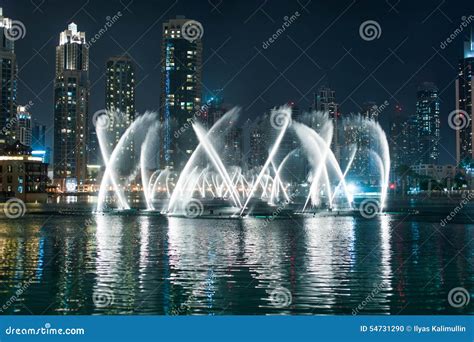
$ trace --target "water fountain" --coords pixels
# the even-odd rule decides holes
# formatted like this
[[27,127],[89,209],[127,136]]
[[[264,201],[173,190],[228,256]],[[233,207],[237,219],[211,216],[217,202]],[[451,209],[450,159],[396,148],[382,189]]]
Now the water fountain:
[[[378,175],[378,187],[377,198],[371,200],[376,204],[376,211],[382,210],[386,202],[389,177],[390,161],[386,136],[377,122],[359,117],[354,117],[344,121],[352,135],[346,147],[348,151],[343,159],[335,153],[333,144],[334,130],[333,122],[327,114],[318,112],[309,113],[297,119],[292,118],[292,109],[288,106],[272,109],[270,114],[264,117],[262,128],[266,133],[261,142],[266,145],[268,153],[262,165],[252,168],[246,165],[232,165],[226,160],[222,140],[239,119],[240,111],[235,108],[226,113],[208,130],[196,121],[191,125],[197,140],[197,146],[178,175],[167,167],[155,171],[149,161],[155,159],[159,152],[161,128],[156,113],[146,113],[135,120],[126,130],[112,151],[108,151],[107,136],[104,128],[97,126],[97,133],[104,161],[106,165],[99,192],[97,212],[107,211],[107,194],[114,198],[116,210],[127,211],[132,207],[127,200],[126,185],[122,184],[116,170],[122,162],[123,148],[132,139],[135,145],[140,147],[140,153],[136,168],[141,180],[141,190],[147,211],[169,215],[194,217],[220,214],[226,217],[239,217],[265,212],[270,215],[277,207],[281,211],[287,207],[290,213],[313,213],[318,210],[355,210],[353,187],[347,178],[354,170],[353,164],[359,154],[363,154],[368,159]],[[300,165],[299,179],[287,180],[285,173],[295,165]],[[371,143],[360,144],[360,136],[366,137]]]

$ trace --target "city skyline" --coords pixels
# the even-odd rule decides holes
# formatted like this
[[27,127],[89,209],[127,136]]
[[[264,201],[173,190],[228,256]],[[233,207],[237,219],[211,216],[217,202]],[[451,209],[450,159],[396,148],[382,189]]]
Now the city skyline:
[[[437,46],[431,42],[433,53],[400,84],[405,86],[399,88],[400,97],[396,91],[391,91],[390,81],[382,81],[385,75],[380,76],[365,72],[366,76],[361,78],[362,83],[349,90],[347,84],[349,80],[341,81],[340,76],[349,67],[351,75],[358,75],[361,71],[368,70],[367,63],[367,52],[374,50],[385,53],[381,61],[390,59],[389,63],[381,65],[380,69],[389,74],[394,74],[388,68],[408,67],[412,62],[412,57],[405,59],[401,51],[396,51],[397,44],[391,38],[387,40],[387,35],[393,35],[392,30],[384,29],[384,25],[391,25],[381,20],[382,31],[380,39],[366,42],[358,36],[359,32],[347,32],[352,38],[353,49],[350,44],[343,48],[339,59],[331,58],[331,63],[316,62],[316,58],[306,52],[300,53],[307,48],[313,48],[315,44],[300,45],[295,39],[301,34],[310,43],[318,37],[307,37],[308,21],[311,12],[311,2],[305,7],[297,3],[293,6],[286,4],[279,8],[277,12],[286,10],[288,16],[298,9],[301,13],[288,29],[287,37],[281,37],[266,49],[256,43],[252,50],[257,54],[248,57],[249,49],[240,51],[237,56],[247,54],[247,63],[239,64],[233,62],[237,57],[228,56],[226,45],[216,44],[215,35],[222,32],[214,29],[216,22],[222,24],[222,12],[226,10],[224,6],[211,10],[211,14],[207,20],[202,19],[202,13],[196,16],[189,14],[197,10],[191,5],[182,10],[182,4],[170,2],[168,11],[163,11],[163,15],[155,19],[154,26],[144,31],[145,37],[153,32],[158,34],[162,23],[179,14],[201,21],[204,27],[203,80],[203,97],[224,85],[224,97],[230,104],[242,106],[249,117],[253,119],[259,114],[271,107],[280,105],[289,101],[295,101],[303,111],[310,107],[314,99],[314,94],[319,86],[326,85],[334,89],[338,95],[342,114],[360,111],[364,102],[371,101],[380,105],[388,101],[391,108],[399,103],[407,114],[415,113],[416,97],[416,89],[421,82],[432,81],[440,88],[441,110],[441,144],[446,147],[441,149],[441,163],[455,163],[455,134],[447,124],[447,116],[454,108],[454,80],[456,73],[452,68],[457,69],[457,61],[462,55],[462,46],[468,30],[460,34],[446,47],[445,39],[440,40]],[[111,25],[110,33],[91,42],[90,38],[97,36],[106,21],[95,14],[97,18],[93,20],[87,13],[87,5],[79,9],[70,19],[79,22],[81,28],[89,38],[91,56],[91,96],[89,113],[93,113],[103,108],[104,98],[102,87],[105,70],[104,66],[106,58],[119,54],[127,50],[118,39],[125,39],[134,32],[127,21],[128,8],[121,4],[117,4],[115,13],[110,7],[106,10],[109,18],[116,13],[121,12],[120,18]],[[26,43],[33,37],[40,36],[42,32],[27,29],[25,37],[16,42],[16,50],[21,49],[17,56],[20,73],[18,96],[18,104],[34,101],[35,105],[31,110],[32,117],[51,127],[51,109],[46,105],[51,103],[52,97],[48,91],[48,85],[33,94],[36,84],[48,78],[36,78],[27,88],[23,79],[25,70],[42,63],[51,64],[47,57],[51,52],[48,46],[56,40],[52,37],[41,47],[41,51],[25,61],[25,56],[32,54],[24,52]],[[159,59],[152,68],[136,59],[154,55],[158,58],[162,39],[153,37],[155,44],[148,44],[148,54],[144,55],[132,50],[140,51],[137,43],[132,43],[133,49],[129,52],[133,61],[138,62],[137,71],[137,112],[142,113],[146,110],[158,109],[160,104],[155,95],[160,92]],[[282,76],[277,73],[268,77],[267,67],[272,65],[279,66],[269,53],[271,49],[284,59],[288,59],[286,48],[289,44],[294,47],[290,50],[296,55],[297,61],[293,67],[299,69],[304,66],[314,68],[314,76],[311,81],[314,88],[300,85],[307,82],[307,72],[292,72]],[[269,14],[268,23],[259,23],[255,16],[265,16],[264,9],[258,9],[250,18],[242,18],[242,31],[258,25],[267,30],[278,29],[279,16]],[[344,9],[350,8],[350,15],[342,20],[355,24],[354,14],[363,9],[362,4],[349,2],[345,6],[324,7],[324,14],[335,19],[345,15]],[[420,17],[418,22],[410,16],[412,24],[422,27],[437,16],[452,12],[455,7],[427,10],[431,7],[421,6],[415,11]],[[31,7],[30,12],[17,10],[19,15],[15,15],[15,6],[11,4],[4,4],[4,16],[18,20],[24,19],[25,27],[34,26],[34,22],[30,23],[27,19],[47,9]],[[370,10],[376,16],[403,15],[408,10],[400,5],[396,9],[386,6],[375,7]],[[266,63],[265,69],[260,69],[262,77],[255,82],[248,83],[246,78],[248,73],[252,73],[253,63]],[[215,74],[228,64],[241,66],[232,75],[226,72],[219,76]],[[391,110],[386,110],[380,114],[380,121],[386,130]],[[344,37],[339,35],[340,25],[334,22],[328,35],[335,34],[339,40]],[[326,41],[329,37],[321,37],[321,43],[326,43],[327,50],[335,55],[330,42]],[[134,2],[135,9],[140,12],[147,8],[143,2]],[[403,45],[399,50],[406,50],[405,44],[414,44],[413,38],[406,36]],[[245,91],[261,84],[261,91],[252,94]],[[445,25],[457,28],[453,14]],[[278,96],[280,90],[272,88],[286,88],[288,95]],[[242,32],[229,32],[229,44],[235,40],[231,37]],[[52,146],[51,128],[47,134],[48,145]],[[99,5],[95,10],[100,13],[106,9]],[[440,81],[447,74],[451,75],[449,81]],[[105,49],[112,44],[116,46],[111,49]],[[120,34],[127,28],[127,35]],[[237,73],[246,64],[248,67]],[[469,17],[466,10],[464,20]],[[305,97],[300,96],[303,92],[307,92]],[[268,39],[262,35],[262,42]],[[66,20],[58,18],[58,23]],[[152,81],[153,87],[147,86]],[[456,10],[461,12],[462,6]],[[319,53],[315,53],[320,61]],[[427,15],[421,19],[421,14]],[[385,48],[387,44],[393,46]],[[44,74],[47,69],[40,72]],[[356,54],[357,50],[361,55]]]

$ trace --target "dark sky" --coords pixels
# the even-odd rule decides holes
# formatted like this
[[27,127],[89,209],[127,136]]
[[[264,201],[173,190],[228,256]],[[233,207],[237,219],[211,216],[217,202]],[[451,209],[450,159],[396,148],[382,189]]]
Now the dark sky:
[[[414,112],[416,90],[421,81],[435,82],[441,92],[442,162],[454,162],[454,133],[447,124],[447,115],[455,109],[454,88],[458,60],[462,53],[462,44],[468,32],[459,35],[443,50],[439,44],[450,36],[465,18],[474,13],[473,1],[452,1],[378,0],[364,1],[342,0],[325,1],[307,0],[290,1],[168,0],[9,0],[0,2],[5,16],[23,22],[26,28],[26,37],[15,42],[19,66],[19,104],[33,101],[32,116],[48,125],[52,134],[53,114],[53,100],[54,56],[60,33],[73,20],[89,39],[104,26],[107,17],[121,11],[124,15],[90,49],[91,113],[104,108],[104,67],[107,57],[127,51],[137,63],[137,110],[141,112],[159,108],[159,66],[162,22],[179,14],[200,21],[204,28],[203,42],[205,64],[203,74],[204,89],[211,90],[224,87],[223,94],[226,102],[242,107],[248,116],[256,116],[271,107],[294,100],[303,109],[312,105],[314,90],[324,84],[334,87],[343,114],[358,110],[365,101],[373,101],[380,104],[387,100],[392,107],[399,102],[407,115]],[[367,20],[375,20],[381,27],[381,37],[370,41],[362,40],[358,27]],[[293,15],[297,11],[301,14],[271,46],[264,50],[261,45],[283,25],[285,16]],[[380,114],[382,124],[386,123],[393,111],[389,108]]]

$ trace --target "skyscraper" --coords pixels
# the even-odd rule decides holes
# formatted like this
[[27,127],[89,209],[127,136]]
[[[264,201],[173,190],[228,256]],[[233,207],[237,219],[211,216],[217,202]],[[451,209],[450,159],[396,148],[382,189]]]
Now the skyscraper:
[[330,119],[332,120],[334,128],[333,139],[331,145],[331,149],[334,153],[337,159],[340,160],[339,133],[339,120],[340,122],[339,107],[336,101],[336,95],[335,91],[330,88],[326,86],[321,86],[315,96],[314,107],[316,111],[320,111],[328,113]]
[[[222,135],[223,137],[224,148],[222,158],[223,156],[223,161],[226,165],[241,166],[242,164],[243,150],[243,133],[242,128],[237,126],[236,122],[229,122],[230,128],[226,125],[216,132],[217,135]],[[221,95],[222,89],[219,89],[214,92],[214,95],[206,100],[207,111],[202,114],[201,122],[206,123],[209,129],[230,110],[230,106],[224,104],[222,94]]]
[[46,126],[35,121],[34,122],[32,130],[32,148],[35,149],[45,149],[46,147]]
[[54,84],[54,180],[64,188],[66,184],[82,184],[86,178],[88,123],[89,77],[88,73],[89,67],[88,49],[85,44],[86,40],[85,33],[77,31],[77,24],[71,23],[66,30],[60,34],[60,41],[56,49],[56,76]]
[[13,142],[11,139],[15,132],[16,106],[17,82],[17,66],[16,55],[14,51],[14,41],[9,39],[6,33],[12,26],[12,20],[8,18],[3,17],[3,11],[0,6],[0,80],[1,84],[0,95],[0,127],[9,129],[0,131],[0,148]]
[[394,108],[394,111],[389,118],[389,136],[390,138],[389,143],[391,163],[391,168],[392,170],[391,175],[393,176],[400,166],[405,165],[411,165],[409,149],[409,141],[413,138],[409,135],[408,124],[408,119],[404,115],[403,110],[401,105],[397,104]]
[[32,132],[31,115],[24,106],[17,106],[16,133],[16,139],[23,145],[28,147],[32,147]]
[[[111,117],[109,121],[110,123],[107,128],[109,135],[108,141],[110,145],[110,152],[114,148],[125,131],[135,119],[135,70],[133,62],[129,56],[116,56],[108,59],[106,63],[106,109]],[[121,151],[129,158],[133,160],[135,151],[134,152],[133,140]],[[130,166],[134,163],[129,163]]]
[[470,39],[464,43],[464,53],[459,62],[458,75],[455,85],[456,91],[456,112],[460,115],[468,115],[465,119],[467,123],[466,125],[462,125],[456,132],[456,157],[458,166],[462,161],[466,161],[469,163],[474,157],[473,140],[474,142],[474,127],[473,123],[474,115],[473,101],[474,91],[474,84],[473,80],[474,70],[474,40],[471,30],[471,35]]
[[44,163],[49,164],[50,161],[51,149],[50,147],[46,145],[46,126],[34,120],[32,128],[32,142],[31,146],[33,156],[37,156],[42,158]]
[[246,130],[249,134],[249,146],[248,161],[247,161],[249,169],[256,168],[263,166],[266,160],[268,153],[267,147],[268,145],[268,129],[266,129],[265,122],[269,118],[266,116],[258,117],[256,121],[250,122],[246,125]]
[[[190,120],[201,105],[202,42],[200,38],[202,33],[192,39],[186,34],[186,27],[190,25],[196,25],[197,22],[179,16],[175,19],[171,19],[163,24],[161,58],[162,62],[161,71],[160,118],[163,128],[163,139],[160,150],[160,168],[169,167],[177,171],[182,168],[196,146],[196,139],[193,131],[189,130],[175,139],[173,132]],[[198,24],[197,29],[202,29]]]
[[416,113],[417,136],[412,138],[417,140],[417,158],[415,158],[414,163],[419,164],[437,164],[439,157],[440,122],[440,104],[437,87],[433,83],[425,82],[419,87],[417,92]]

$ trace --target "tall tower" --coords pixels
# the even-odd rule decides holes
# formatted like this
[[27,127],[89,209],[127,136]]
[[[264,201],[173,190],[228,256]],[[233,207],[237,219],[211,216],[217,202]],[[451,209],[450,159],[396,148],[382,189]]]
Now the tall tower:
[[334,90],[326,86],[321,86],[315,96],[314,107],[316,111],[320,111],[328,113],[330,119],[332,120],[334,129],[333,138],[331,145],[331,149],[334,153],[337,159],[340,160],[339,133],[338,125],[340,117],[339,112],[339,107],[336,101],[336,94]]
[[401,165],[411,165],[409,150],[409,140],[413,138],[408,133],[408,121],[403,112],[402,106],[399,104],[395,105],[393,113],[389,118],[389,126],[390,142],[389,146],[390,150],[391,166],[392,171],[391,173],[392,177]]
[[4,17],[2,8],[0,6],[0,83],[1,88],[0,95],[0,127],[8,129],[4,130],[0,130],[0,149],[13,142],[12,138],[15,134],[16,103],[17,87],[17,64],[16,55],[14,51],[14,41],[9,39],[9,35],[5,33],[12,27],[12,20]]
[[455,85],[456,91],[456,112],[460,115],[468,115],[465,119],[468,125],[464,125],[458,130],[456,130],[456,157],[458,166],[462,161],[466,161],[470,163],[471,159],[474,159],[474,151],[473,147],[474,143],[474,126],[472,121],[474,118],[474,110],[473,106],[474,98],[474,84],[473,80],[474,70],[474,39],[471,30],[471,35],[470,39],[464,43],[464,53],[459,62],[458,75]]
[[418,164],[437,164],[439,157],[440,122],[440,103],[438,93],[438,89],[433,83],[425,82],[418,89],[417,94],[416,113],[417,135],[417,145],[418,153],[415,162]]
[[[176,137],[174,132],[190,120],[201,105],[202,94],[201,90],[202,64],[202,26],[195,21],[179,16],[175,19],[163,23],[161,57],[162,62],[161,71],[160,116],[160,120],[163,125],[163,139],[160,149],[160,168],[169,167],[177,171],[182,168],[196,146],[197,142],[193,130],[189,129],[183,134]],[[186,29],[193,25],[198,35],[190,38]]]
[[[110,122],[107,128],[110,138],[108,138],[110,151],[115,147],[125,131],[135,119],[135,68],[133,63],[129,56],[116,56],[108,59],[106,63],[106,109],[109,113],[113,113]],[[133,141],[121,151],[126,154],[128,158],[133,159],[134,155]]]
[[57,184],[61,185],[63,190],[68,183],[68,190],[72,189],[71,184],[81,184],[86,180],[88,124],[89,77],[88,73],[89,67],[88,49],[85,44],[86,40],[84,32],[78,32],[76,24],[72,23],[60,35],[60,41],[56,49],[56,76],[54,86],[54,177]]

